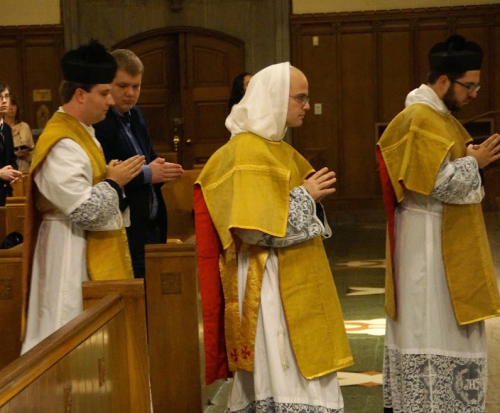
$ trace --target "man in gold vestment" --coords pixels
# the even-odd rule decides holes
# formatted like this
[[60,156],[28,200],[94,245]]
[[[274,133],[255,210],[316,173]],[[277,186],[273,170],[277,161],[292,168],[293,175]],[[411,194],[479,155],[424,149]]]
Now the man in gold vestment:
[[500,302],[495,274],[486,234],[480,203],[484,195],[480,170],[500,157],[500,136],[495,134],[479,145],[474,145],[469,134],[451,112],[458,111],[478,96],[482,51],[476,43],[465,40],[462,36],[455,35],[433,47],[429,53],[430,71],[427,82],[408,94],[405,108],[388,126],[377,146],[388,224],[386,288],[386,305],[387,319],[384,366],[384,408],[387,413],[417,412],[469,412],[480,413],[485,411],[486,371],[486,351],[484,319],[500,315]]
[[336,371],[353,364],[337,294],[321,238],[332,235],[320,200],[334,192],[335,173],[324,168],[316,172],[300,154],[283,140],[288,127],[300,127],[309,108],[308,81],[302,72],[285,62],[267,67],[252,77],[245,95],[241,102],[233,107],[225,123],[232,135],[231,140],[212,156],[202,171],[195,187],[195,207],[198,259],[203,310],[207,384],[220,377],[234,376],[228,407],[230,412],[273,412],[298,411],[336,413],[343,412],[343,402]]
[[122,187],[140,173],[145,157],[137,156],[124,160],[113,160],[106,166],[104,156],[91,125],[102,120],[113,101],[110,92],[110,86],[116,71],[116,62],[100,43],[93,41],[88,44],[66,53],[61,61],[64,79],[60,87],[62,105],[47,124],[37,143],[31,165],[25,233],[23,271],[25,295],[29,289],[29,303],[25,336],[22,349],[24,353],[79,314],[82,310],[82,282],[88,280],[133,278],[132,269],[124,227],[127,222],[127,202],[122,196]]

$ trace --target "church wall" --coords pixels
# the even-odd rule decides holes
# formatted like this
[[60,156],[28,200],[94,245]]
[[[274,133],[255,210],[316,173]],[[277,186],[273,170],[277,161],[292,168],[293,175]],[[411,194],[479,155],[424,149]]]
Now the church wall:
[[61,19],[60,0],[2,0],[1,5],[2,9],[1,14],[2,17],[1,24],[5,26],[30,25],[61,24]]
[[419,8],[442,7],[488,4],[499,3],[500,1],[496,0],[413,0],[409,2],[406,0],[353,0],[349,1],[333,0],[292,0],[292,6],[293,14],[322,13],[347,12],[358,11],[385,10],[406,9],[410,8],[414,9]]
[[[246,69],[251,72],[255,72],[270,64],[289,59],[289,42],[288,27],[289,3],[281,0],[256,1],[252,0],[180,0],[176,1],[158,0],[62,0],[63,23],[65,28],[65,44],[68,49],[87,41],[90,37],[96,37],[109,47],[131,36],[155,29],[179,26],[189,26],[215,30],[231,35],[243,40],[246,46]],[[181,11],[172,11],[171,3],[179,3],[183,5]]]

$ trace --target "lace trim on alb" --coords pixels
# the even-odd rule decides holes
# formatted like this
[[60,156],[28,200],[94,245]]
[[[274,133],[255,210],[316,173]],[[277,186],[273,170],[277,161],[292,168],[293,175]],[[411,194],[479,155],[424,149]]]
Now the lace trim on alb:
[[287,227],[287,231],[285,237],[278,237],[267,234],[263,234],[256,243],[257,245],[275,248],[285,247],[303,242],[325,233],[325,227],[316,214],[316,206],[314,201],[308,193],[306,189],[302,187],[296,187],[290,191],[289,211]]
[[472,413],[485,413],[485,393],[487,382],[487,371],[486,358],[473,358],[455,357],[427,354],[402,354],[398,351],[385,348],[384,361],[383,387],[384,393],[384,407],[393,408],[394,413],[403,412],[428,412],[451,413],[463,412]]
[[243,409],[232,413],[344,413],[344,408],[337,409],[333,409],[321,406],[316,406],[297,403],[279,403],[274,401],[274,398],[270,397],[266,399],[253,402]]

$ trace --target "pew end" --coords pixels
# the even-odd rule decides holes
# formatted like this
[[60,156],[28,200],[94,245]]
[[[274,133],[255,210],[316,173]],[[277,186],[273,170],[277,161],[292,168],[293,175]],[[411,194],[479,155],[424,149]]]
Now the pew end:
[[21,276],[22,264],[22,244],[9,249],[0,249],[0,337],[2,337],[2,351],[0,351],[0,369],[4,368],[10,363],[18,358],[21,350],[21,318],[22,296]]
[[162,411],[202,413],[202,389],[201,346],[197,271],[196,260],[196,245],[193,241],[180,244],[154,244],[146,246],[146,277],[145,281],[147,304],[149,344],[151,364],[151,387],[154,411]]
[[116,293],[106,297],[45,339],[38,345],[0,371],[0,413],[35,411],[39,413],[67,412],[76,411],[86,413],[97,412],[133,412],[128,394],[129,386],[125,309],[123,301]]
[[144,280],[140,279],[130,280],[96,281],[87,281],[82,283],[83,305],[84,310],[97,304],[105,297],[112,294],[117,294],[121,297],[124,304],[124,308],[126,331],[129,386],[130,401],[134,411],[149,413],[151,405],[149,389],[149,364],[147,337],[146,313]]

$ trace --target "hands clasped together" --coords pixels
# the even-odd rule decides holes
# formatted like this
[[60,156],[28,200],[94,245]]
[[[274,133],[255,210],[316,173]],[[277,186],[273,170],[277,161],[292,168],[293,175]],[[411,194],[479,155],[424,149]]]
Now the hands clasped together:
[[15,169],[10,165],[7,165],[0,169],[0,179],[6,181],[10,182],[8,183],[13,183],[22,179],[23,173]]
[[[124,161],[114,160],[110,161],[107,168],[106,178],[115,181],[118,185],[122,187],[128,183],[140,173],[145,162],[145,157],[143,156],[136,155]],[[153,184],[171,181],[180,178],[184,172],[182,166],[178,164],[166,162],[164,158],[157,158],[148,164],[152,172],[152,178],[151,183]]]
[[475,158],[479,166],[479,168],[483,168],[492,162],[500,158],[500,134],[494,134],[479,145],[474,144],[467,146],[466,151],[466,156],[471,156]]
[[304,181],[302,186],[307,190],[316,203],[321,201],[325,197],[332,194],[337,190],[331,186],[336,182],[336,175],[334,171],[329,171],[327,167],[324,167],[312,175]]

